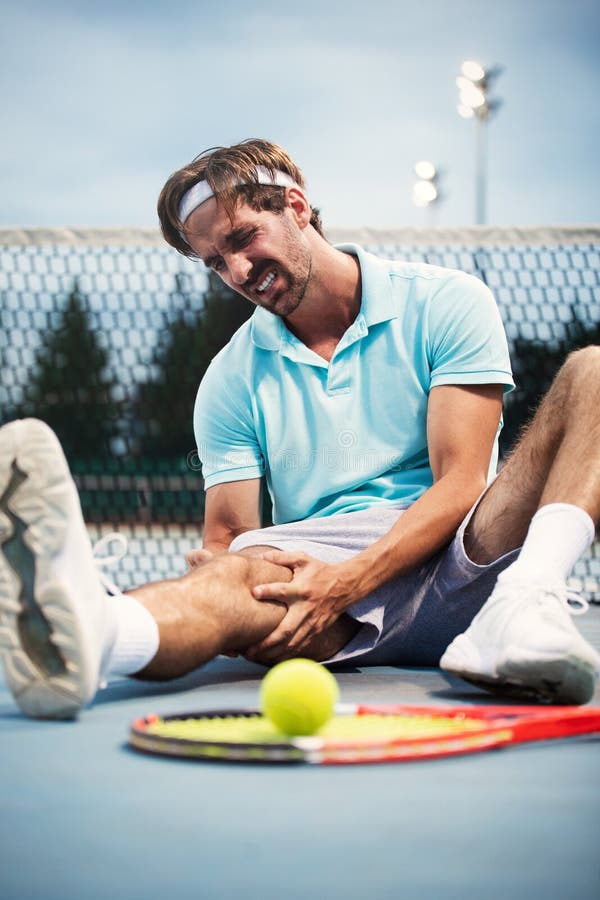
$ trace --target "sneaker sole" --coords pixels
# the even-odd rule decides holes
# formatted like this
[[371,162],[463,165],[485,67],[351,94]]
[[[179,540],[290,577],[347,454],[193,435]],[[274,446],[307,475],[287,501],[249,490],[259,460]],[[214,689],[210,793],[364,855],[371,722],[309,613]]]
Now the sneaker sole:
[[596,684],[596,668],[578,657],[569,656],[525,662],[508,661],[498,667],[498,677],[520,684],[532,685],[541,700],[548,703],[572,705],[586,704],[593,697]]
[[69,469],[56,436],[45,424],[36,420],[20,420],[3,427],[0,449],[0,653],[9,686],[17,703],[26,715],[36,718],[73,718],[86,702],[91,677],[82,649],[85,644],[68,592],[51,574],[51,559],[64,547],[72,488]]
[[593,697],[596,683],[596,668],[578,658],[568,657],[550,658],[517,662],[507,662],[498,666],[494,675],[485,675],[462,668],[455,661],[451,666],[445,665],[443,670],[474,685],[497,695],[528,701],[534,700],[549,704],[579,705],[586,703]]

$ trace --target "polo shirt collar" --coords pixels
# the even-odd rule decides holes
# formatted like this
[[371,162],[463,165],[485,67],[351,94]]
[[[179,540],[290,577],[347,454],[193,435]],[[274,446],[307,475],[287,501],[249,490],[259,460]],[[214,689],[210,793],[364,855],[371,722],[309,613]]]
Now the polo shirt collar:
[[360,312],[364,318],[367,327],[396,318],[397,314],[394,307],[390,274],[390,263],[366,251],[357,244],[348,243],[336,245],[336,249],[353,255],[358,258],[361,271],[362,286],[361,307]]
[[252,342],[257,346],[266,350],[278,351],[286,339],[287,330],[281,318],[261,307],[257,307],[254,312],[250,320],[251,336]]
[[[389,270],[389,263],[365,251],[359,245],[349,243],[336,245],[336,249],[356,256],[360,265],[362,285],[361,310],[359,316],[363,318],[367,327],[396,318],[398,313],[394,310],[391,281]],[[282,319],[259,306],[251,317],[251,338],[254,344],[262,349],[279,351],[290,335]]]

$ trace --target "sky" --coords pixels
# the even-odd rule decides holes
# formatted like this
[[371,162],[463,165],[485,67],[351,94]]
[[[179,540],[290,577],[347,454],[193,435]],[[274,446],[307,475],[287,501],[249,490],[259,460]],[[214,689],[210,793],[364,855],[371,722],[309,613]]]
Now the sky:
[[[413,0],[209,0],[0,0],[0,226],[155,226],[157,196],[167,176],[206,148],[252,137],[265,137],[285,147],[306,174],[310,201],[321,208],[326,227],[462,226],[475,222],[475,123],[458,117],[456,77],[465,58],[504,66],[491,91],[503,104],[488,126],[488,223],[502,225],[596,224],[600,219],[600,5],[597,0]],[[431,159],[441,170],[440,187],[445,199],[433,210],[419,210],[412,205],[413,166],[418,159]]]

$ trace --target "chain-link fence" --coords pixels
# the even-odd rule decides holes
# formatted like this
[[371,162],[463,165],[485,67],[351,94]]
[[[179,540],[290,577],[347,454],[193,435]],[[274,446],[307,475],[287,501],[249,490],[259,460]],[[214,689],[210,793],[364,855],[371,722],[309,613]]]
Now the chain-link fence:
[[[127,585],[184,571],[183,552],[200,538],[202,519],[202,483],[191,425],[193,401],[197,386],[212,356],[251,312],[250,306],[230,292],[200,264],[186,260],[164,245],[158,233],[152,229],[72,230],[0,229],[0,420],[31,414],[44,418],[59,434],[81,493],[83,508],[93,537],[115,526],[131,535],[133,552],[122,573]],[[333,242],[353,241],[382,256],[418,260],[467,271],[483,279],[495,294],[508,336],[518,389],[506,398],[503,449],[509,447],[569,349],[600,341],[600,228],[480,229],[330,231]],[[590,595],[600,594],[600,551],[597,544],[576,571],[575,585]]]

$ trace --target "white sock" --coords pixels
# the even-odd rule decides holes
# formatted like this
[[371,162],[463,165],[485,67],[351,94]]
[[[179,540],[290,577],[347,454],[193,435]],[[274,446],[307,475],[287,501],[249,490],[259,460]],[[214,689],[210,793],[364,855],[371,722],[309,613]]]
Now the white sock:
[[532,518],[525,541],[517,560],[501,573],[499,580],[503,582],[508,580],[537,579],[541,578],[546,581],[565,581],[578,560],[593,543],[595,532],[594,522],[588,513],[580,507],[565,503],[553,503],[541,507]]
[[109,648],[102,667],[104,677],[112,675],[132,675],[144,668],[155,656],[159,646],[159,631],[157,623],[149,611],[137,600],[132,596],[127,594],[107,595],[106,601],[110,604],[112,616],[117,622],[116,635],[112,648]]

